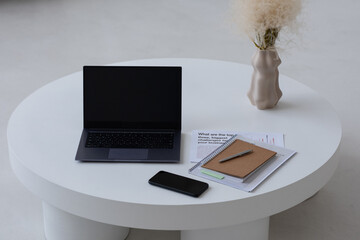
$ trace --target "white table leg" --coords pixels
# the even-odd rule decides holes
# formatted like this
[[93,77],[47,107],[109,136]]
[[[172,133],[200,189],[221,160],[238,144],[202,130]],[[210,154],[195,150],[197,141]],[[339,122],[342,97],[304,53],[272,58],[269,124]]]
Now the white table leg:
[[269,226],[269,217],[250,222],[239,225],[232,226],[219,228],[208,229],[194,230],[185,230],[181,231],[181,240],[217,240],[221,239],[226,240],[268,240]]
[[44,221],[45,235],[47,240],[100,240],[121,240],[125,239],[129,232],[129,228],[106,224],[79,217],[66,212],[52,206],[44,202],[43,203],[43,209]]

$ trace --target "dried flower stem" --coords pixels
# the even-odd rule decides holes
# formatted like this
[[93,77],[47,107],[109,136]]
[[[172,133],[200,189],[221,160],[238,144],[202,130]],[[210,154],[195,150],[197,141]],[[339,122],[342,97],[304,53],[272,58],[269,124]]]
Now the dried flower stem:
[[278,28],[269,28],[271,29],[267,29],[263,35],[259,33],[256,35],[256,39],[252,41],[255,45],[257,47],[261,50],[265,50],[276,47],[275,46],[275,43],[279,34],[280,29]]
[[297,17],[301,10],[302,0],[233,0],[233,9],[234,19],[240,30],[247,34],[258,49],[265,50],[271,48],[275,48],[276,41],[279,35],[280,30],[284,28],[289,29],[295,29]]

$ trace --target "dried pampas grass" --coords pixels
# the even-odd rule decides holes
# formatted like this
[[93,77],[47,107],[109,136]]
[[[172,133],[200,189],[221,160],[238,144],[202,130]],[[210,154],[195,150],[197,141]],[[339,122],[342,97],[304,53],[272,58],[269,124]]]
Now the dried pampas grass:
[[232,8],[235,22],[240,29],[241,30],[250,37],[250,38],[259,49],[264,50],[275,47],[275,43],[278,37],[280,30],[284,28],[292,29],[296,29],[297,17],[301,10],[302,4],[302,0],[234,0]]

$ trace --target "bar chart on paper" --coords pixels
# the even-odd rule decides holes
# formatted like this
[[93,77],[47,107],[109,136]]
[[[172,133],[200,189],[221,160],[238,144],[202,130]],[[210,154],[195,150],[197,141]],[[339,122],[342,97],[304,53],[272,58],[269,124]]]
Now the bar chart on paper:
[[284,147],[284,135],[281,133],[240,133],[242,136],[250,139],[254,141],[257,141],[273,145],[277,146]]

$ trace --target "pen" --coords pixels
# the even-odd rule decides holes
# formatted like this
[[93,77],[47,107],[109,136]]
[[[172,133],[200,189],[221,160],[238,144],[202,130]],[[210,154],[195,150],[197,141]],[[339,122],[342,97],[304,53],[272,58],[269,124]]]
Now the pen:
[[223,162],[233,159],[237,157],[240,157],[246,154],[253,152],[253,150],[251,149],[244,151],[233,155],[223,159],[219,160],[219,163],[223,163]]

